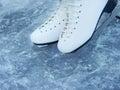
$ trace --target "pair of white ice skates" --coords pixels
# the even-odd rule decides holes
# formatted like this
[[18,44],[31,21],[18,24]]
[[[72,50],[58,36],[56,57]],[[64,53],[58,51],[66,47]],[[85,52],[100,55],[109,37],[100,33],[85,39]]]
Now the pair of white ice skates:
[[[113,11],[116,9],[114,9],[117,4],[117,0],[63,0],[60,5],[50,18],[42,25],[35,30],[31,35],[31,41],[36,44],[41,45],[43,45],[51,43],[58,41],[58,48],[61,52],[65,53],[69,53],[75,50],[81,46],[89,40],[93,34],[97,26],[98,22],[100,18],[103,13],[104,12],[111,13],[111,18],[114,16],[116,11]],[[110,20],[106,21],[107,22]]]

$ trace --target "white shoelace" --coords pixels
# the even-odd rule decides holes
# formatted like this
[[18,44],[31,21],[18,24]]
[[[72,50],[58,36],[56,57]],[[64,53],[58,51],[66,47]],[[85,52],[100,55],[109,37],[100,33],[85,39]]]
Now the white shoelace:
[[67,22],[63,31],[61,34],[61,38],[65,38],[63,39],[68,38],[70,37],[70,36],[73,32],[73,31],[77,29],[76,25],[79,23],[77,19],[81,18],[80,17],[80,15],[82,11],[81,10],[82,4],[82,0],[80,0],[79,3],[75,4],[76,5],[72,4],[67,4],[66,7],[67,5],[67,10],[66,14],[67,18]]
[[66,8],[66,6],[62,4],[60,5],[59,5],[55,11],[53,13],[48,19],[48,20],[43,23],[39,28],[39,29],[41,32],[42,34],[43,30],[42,32],[41,28],[45,28],[46,25],[52,21],[53,21],[53,20],[55,17],[58,11],[61,7],[64,8]]

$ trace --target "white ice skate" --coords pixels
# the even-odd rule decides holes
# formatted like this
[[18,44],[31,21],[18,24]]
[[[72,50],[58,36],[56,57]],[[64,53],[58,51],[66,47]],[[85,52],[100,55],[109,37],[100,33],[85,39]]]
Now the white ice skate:
[[66,13],[66,8],[64,4],[64,2],[61,2],[60,6],[59,6],[55,12],[54,11],[52,16],[51,14],[51,16],[44,24],[39,27],[32,33],[30,37],[31,37],[31,41],[35,44],[42,45],[44,45],[55,42],[56,41],[60,38],[59,37],[61,30],[63,30],[64,26],[65,28],[66,19],[66,15],[65,11]]
[[[59,38],[58,47],[59,50],[64,53],[69,53],[75,50],[81,46],[89,40],[93,34],[97,26],[98,22],[100,18],[104,11],[105,12],[110,13],[112,18],[116,16],[112,13],[112,12],[116,5],[117,1],[118,0],[73,0],[73,2],[72,3],[68,5],[67,16],[67,21],[66,25]],[[110,20],[107,20],[105,24],[104,22],[104,25],[100,25],[102,26],[98,29],[100,29],[106,25]],[[115,12],[116,14],[116,11]]]

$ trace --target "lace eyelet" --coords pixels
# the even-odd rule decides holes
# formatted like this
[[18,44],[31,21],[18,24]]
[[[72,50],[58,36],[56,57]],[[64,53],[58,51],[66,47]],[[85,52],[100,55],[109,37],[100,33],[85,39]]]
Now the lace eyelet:
[[67,26],[68,24],[69,23],[64,24]]
[[76,30],[75,26],[73,29]]
[[51,17],[54,18],[54,16]]
[[66,40],[63,41],[66,42]]
[[64,27],[64,30],[68,29],[66,28],[68,27]]
[[69,21],[69,19],[66,20]]
[[78,12],[81,13],[81,10]]
[[67,38],[70,38],[70,36],[67,36]]
[[48,20],[51,21],[51,19]]
[[80,8],[82,5],[83,4],[80,4]]

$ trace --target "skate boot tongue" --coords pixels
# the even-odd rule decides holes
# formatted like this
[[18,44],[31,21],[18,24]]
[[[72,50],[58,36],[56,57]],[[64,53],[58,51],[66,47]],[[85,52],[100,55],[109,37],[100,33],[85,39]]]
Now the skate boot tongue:
[[62,4],[63,2],[67,9],[66,13],[67,19],[67,21],[65,27],[61,35],[61,38],[65,38],[64,39],[70,36],[73,32],[73,30],[76,30],[75,26],[77,25],[78,21],[75,19],[78,19],[82,9],[83,0],[63,0]]
[[81,1],[84,1],[82,0],[63,0],[62,3],[66,5],[73,6],[80,6]]

